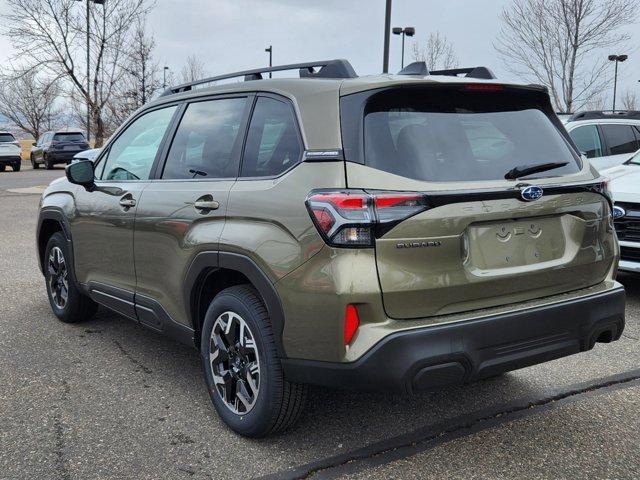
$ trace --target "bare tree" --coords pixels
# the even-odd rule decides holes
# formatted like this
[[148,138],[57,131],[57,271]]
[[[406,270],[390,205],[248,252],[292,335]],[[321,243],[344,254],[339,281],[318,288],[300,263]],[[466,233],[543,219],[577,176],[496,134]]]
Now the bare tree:
[[134,111],[149,101],[162,87],[162,82],[159,74],[160,70],[159,65],[153,58],[153,51],[155,47],[154,37],[147,34],[144,22],[139,22],[133,35],[123,64],[124,74],[121,84],[116,95],[115,101],[110,105],[111,113],[116,115],[121,122]]
[[563,111],[571,112],[586,105],[592,97],[604,89],[608,81],[607,66],[607,47],[621,48],[630,37],[619,29],[633,23],[637,15],[637,0],[515,0],[500,14],[503,24],[494,46],[508,70],[527,79],[547,86],[556,108]]
[[[601,94],[594,94],[582,105],[581,109],[588,110],[600,111],[606,109],[606,104],[604,96]],[[567,112],[570,113],[572,112]]]
[[636,110],[638,105],[636,93],[630,90],[626,90],[622,98],[622,105],[625,110]]
[[139,19],[145,16],[153,0],[109,0],[102,6],[94,4],[90,10],[91,56],[90,88],[87,87],[85,52],[86,30],[85,12],[76,0],[5,0],[7,7],[3,15],[6,25],[4,32],[11,40],[16,52],[15,61],[32,71],[43,71],[54,77],[65,80],[75,101],[89,103],[92,125],[97,147],[101,145],[107,132],[103,114],[107,105],[113,97],[123,73],[121,63],[131,31]]
[[46,78],[39,78],[33,70],[12,75],[7,75],[0,77],[0,113],[6,117],[21,130],[36,139],[45,131],[55,128],[60,118],[60,111],[55,105],[60,93],[59,83]]
[[187,56],[187,58],[184,65],[181,70],[181,83],[187,83],[202,79],[206,76],[205,70],[205,66],[204,62],[194,55]]
[[414,61],[424,61],[429,70],[457,68],[458,62],[453,46],[445,36],[436,31],[435,33],[431,33],[423,47],[417,42],[413,44],[413,57]]

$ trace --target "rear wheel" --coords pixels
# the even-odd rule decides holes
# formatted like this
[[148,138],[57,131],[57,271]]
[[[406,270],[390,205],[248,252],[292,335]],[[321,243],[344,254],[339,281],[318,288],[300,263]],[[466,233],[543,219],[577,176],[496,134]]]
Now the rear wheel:
[[202,331],[201,354],[206,382],[211,399],[219,415],[230,428],[242,435],[250,437],[261,437],[282,431],[294,424],[301,414],[305,402],[307,389],[306,385],[290,383],[284,379],[267,311],[256,291],[251,286],[241,285],[225,289],[216,296],[207,311]]
[[0,165],[0,172],[4,172],[6,168],[6,166],[4,165]]
[[67,242],[62,232],[57,232],[52,235],[47,244],[44,260],[44,268],[47,291],[50,304],[55,315],[62,321],[66,323],[74,323],[90,319],[95,313],[98,305],[79,291],[69,273],[70,263]]
[[13,163],[12,170],[15,172],[19,172],[21,168],[21,163],[19,162],[14,164]]
[[44,156],[43,158],[44,160],[44,164],[46,169],[49,170],[53,169],[53,163],[46,157],[48,156]]

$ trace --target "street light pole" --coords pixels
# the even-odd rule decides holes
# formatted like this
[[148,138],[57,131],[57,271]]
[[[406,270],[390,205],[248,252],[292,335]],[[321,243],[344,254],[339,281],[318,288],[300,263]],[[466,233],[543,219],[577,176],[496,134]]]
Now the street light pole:
[[617,85],[618,63],[626,61],[628,59],[628,55],[609,55],[608,58],[609,61],[615,61],[614,80],[613,103],[613,111],[615,114],[616,107]]
[[385,18],[384,39],[383,62],[383,73],[388,73],[389,67],[389,46],[390,38],[391,20],[392,0],[386,0]]
[[87,138],[87,143],[90,143],[91,125],[90,89],[90,11],[89,6],[90,0],[86,0],[86,56],[87,96],[87,103],[86,105],[87,109],[86,116]]
[[[91,121],[90,90],[91,86],[90,75],[90,2],[96,4],[105,5],[106,0],[86,0],[86,77],[87,75],[86,84],[86,120],[87,142],[90,142],[91,126]],[[75,0],[79,2],[83,0]]]
[[402,28],[398,27],[394,27],[392,31],[394,35],[402,35],[402,47],[401,64],[401,68],[404,68],[404,63],[405,41],[405,36],[410,36],[410,37],[415,35],[415,27],[408,27]]
[[[271,69],[272,65],[272,57],[273,49],[271,44],[269,47],[265,49],[266,50],[264,51],[269,53],[269,66]],[[272,72],[269,72],[269,78],[272,78]]]
[[165,90],[167,86],[166,74],[169,69],[169,67],[168,66],[164,66],[163,69],[163,90]]

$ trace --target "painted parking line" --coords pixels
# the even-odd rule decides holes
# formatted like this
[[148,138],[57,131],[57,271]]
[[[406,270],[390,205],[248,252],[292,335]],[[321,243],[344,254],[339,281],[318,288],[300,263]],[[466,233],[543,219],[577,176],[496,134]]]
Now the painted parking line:
[[26,194],[42,194],[47,187],[45,186],[32,186],[34,187],[29,187],[17,188],[7,189],[6,191],[11,193]]

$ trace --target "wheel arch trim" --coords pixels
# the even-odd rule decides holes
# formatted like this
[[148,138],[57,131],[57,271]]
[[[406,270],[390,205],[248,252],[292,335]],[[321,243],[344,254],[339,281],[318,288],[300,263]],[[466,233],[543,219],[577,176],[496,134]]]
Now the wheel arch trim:
[[286,353],[282,341],[284,325],[284,311],[278,294],[273,284],[261,268],[249,257],[241,254],[225,252],[205,251],[199,253],[195,256],[186,273],[184,285],[184,302],[188,309],[190,320],[194,331],[198,331],[197,319],[198,313],[199,288],[206,279],[208,273],[213,269],[226,269],[236,271],[247,277],[253,286],[257,290],[265,304],[273,328],[278,355],[282,358],[286,358]]
[[[73,246],[72,242],[70,226],[67,219],[61,210],[55,207],[45,207],[39,213],[36,232],[36,244],[38,255],[38,263],[41,273],[44,273],[44,267],[43,260],[45,251],[41,247],[40,240],[42,233],[43,224],[48,220],[52,220],[56,222],[61,226],[61,230],[67,241],[68,252],[70,257],[70,263],[71,267],[69,271],[75,282],[75,268]],[[43,246],[46,250],[46,245]]]

